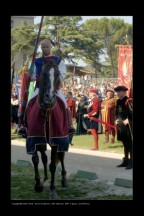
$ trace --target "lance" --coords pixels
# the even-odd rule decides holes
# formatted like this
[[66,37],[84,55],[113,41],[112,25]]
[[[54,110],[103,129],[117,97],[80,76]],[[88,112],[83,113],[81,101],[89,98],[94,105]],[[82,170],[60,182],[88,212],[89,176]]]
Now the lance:
[[12,71],[11,84],[11,90],[12,92],[12,87],[14,78],[15,68],[15,58],[14,60],[11,67]]
[[44,16],[42,16],[41,19],[40,23],[39,30],[36,41],[34,51],[32,60],[31,65],[29,70],[29,74],[32,75],[34,72],[34,63],[37,51],[38,45],[39,40],[42,26]]
[[33,76],[34,70],[34,63],[37,51],[38,45],[39,40],[42,26],[44,16],[42,16],[41,19],[38,33],[35,45],[33,56],[32,60],[31,65],[28,72],[29,74],[28,81],[25,92],[23,96],[22,104],[25,104],[22,107],[22,109],[20,113],[20,118],[19,125],[23,124],[24,121],[25,111],[28,99],[28,91],[31,79],[32,74]]

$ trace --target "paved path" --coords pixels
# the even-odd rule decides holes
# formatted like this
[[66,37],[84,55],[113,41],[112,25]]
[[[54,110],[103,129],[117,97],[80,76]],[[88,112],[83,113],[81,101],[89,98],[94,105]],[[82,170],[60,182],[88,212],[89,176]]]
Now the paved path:
[[[74,174],[79,170],[81,170],[96,173],[99,179],[104,180],[108,180],[114,182],[116,178],[120,178],[132,180],[133,170],[125,170],[125,168],[117,168],[116,165],[120,164],[123,157],[123,154],[115,153],[111,153],[99,151],[84,150],[80,149],[76,149],[70,146],[69,151],[66,153],[65,158],[65,164],[67,172],[67,174]],[[26,153],[25,143],[24,141],[16,140],[12,140],[11,143],[11,162],[17,163],[17,160],[26,160],[31,162],[31,156]],[[49,159],[50,157],[50,148],[48,145],[48,149],[47,153]],[[43,165],[40,159],[39,167],[43,169]]]

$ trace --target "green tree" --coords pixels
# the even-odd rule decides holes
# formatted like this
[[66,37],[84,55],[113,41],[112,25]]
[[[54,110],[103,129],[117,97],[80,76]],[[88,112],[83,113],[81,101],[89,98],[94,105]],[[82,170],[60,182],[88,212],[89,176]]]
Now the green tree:
[[36,26],[30,25],[29,26],[26,22],[22,21],[20,25],[13,29],[12,28],[11,35],[11,53],[13,57],[14,57],[17,52],[21,52],[23,55],[23,61],[25,62],[27,55],[28,57],[31,56],[33,53],[37,35],[36,31],[34,31],[35,27]]
[[132,45],[132,25],[124,22],[124,20],[120,19],[113,18],[109,19],[104,17],[105,18],[99,19],[91,19],[86,22],[85,23],[83,27],[84,29],[88,30],[87,33],[89,33],[91,28],[94,32],[95,30],[95,34],[97,37],[98,38],[97,43],[101,45],[102,51],[103,52],[100,52],[105,54],[105,59],[107,63],[110,63],[111,67],[105,67],[107,70],[110,76],[114,77],[117,75],[117,71],[118,59],[117,50],[115,47],[115,45],[119,44],[123,44],[125,42],[125,38],[127,34],[128,35],[129,41]]
[[[70,63],[76,64],[75,60],[83,60],[88,65],[87,68],[89,70],[95,71],[97,76],[103,76],[116,77],[117,73],[118,58],[117,51],[115,45],[119,44],[123,44],[125,41],[125,36],[128,35],[128,40],[132,45],[132,25],[123,22],[124,20],[112,18],[110,19],[105,18],[99,19],[90,19],[83,23],[81,22],[83,17],[79,16],[45,16],[41,33],[40,40],[45,38],[49,38],[53,43],[52,54],[59,55]],[[12,38],[11,42],[12,46],[12,55],[19,51],[21,51],[25,57],[27,55],[31,56],[33,53],[38,31],[39,25],[29,26],[24,21],[21,25],[12,30]],[[108,65],[102,65],[101,58],[102,54],[104,54],[105,60]]]
[[97,78],[98,74],[98,73],[101,67],[100,58],[101,54],[103,54],[103,44],[95,30],[97,28],[94,26],[98,24],[96,22],[94,23],[93,19],[89,19],[91,20],[87,20],[82,26],[80,30],[82,37],[76,41],[76,46],[78,46],[80,50],[79,57],[81,59],[86,63],[88,64],[87,69],[94,71],[95,71],[96,75]]
[[76,65],[75,59],[76,60],[80,60],[78,59],[84,60],[87,64],[91,65],[94,69],[96,71],[100,68],[99,57],[99,56],[102,52],[102,43],[99,42],[97,37],[94,32],[90,29],[90,31],[88,35],[86,30],[83,27],[83,23],[80,23],[82,17],[78,16],[47,16],[49,17],[45,17],[44,22],[43,33],[44,31],[46,35],[47,33],[49,38],[53,40],[55,46],[52,50],[53,53],[62,56],[62,58],[66,59],[70,62],[74,63]]
[[52,53],[56,55],[60,55],[63,59],[67,59],[70,62],[75,63],[74,58],[77,58],[76,53],[75,47],[73,45],[75,38],[79,38],[81,36],[79,32],[79,29],[81,25],[80,22],[82,20],[81,16],[45,16],[44,21],[44,26],[42,30],[46,35],[47,33],[47,37],[52,40],[53,44]]

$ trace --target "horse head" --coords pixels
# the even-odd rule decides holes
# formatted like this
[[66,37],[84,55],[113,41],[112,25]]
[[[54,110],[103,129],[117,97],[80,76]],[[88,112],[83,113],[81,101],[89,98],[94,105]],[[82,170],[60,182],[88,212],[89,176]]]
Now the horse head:
[[40,76],[39,89],[38,100],[39,106],[43,109],[50,109],[55,105],[56,101],[56,93],[59,87],[61,82],[62,82],[62,78],[59,70],[58,67],[57,63],[53,60],[49,60],[45,62],[42,68],[42,71]]

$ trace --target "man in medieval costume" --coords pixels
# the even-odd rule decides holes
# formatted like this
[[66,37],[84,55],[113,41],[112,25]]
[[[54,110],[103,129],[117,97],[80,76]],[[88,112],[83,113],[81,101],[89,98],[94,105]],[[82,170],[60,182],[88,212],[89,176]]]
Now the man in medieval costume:
[[11,99],[11,123],[15,125],[15,129],[14,133],[17,133],[19,120],[18,117],[18,112],[19,104],[18,97],[16,93],[13,93]]
[[67,95],[67,100],[66,98],[68,109],[69,109],[72,121],[72,125],[73,124],[73,120],[77,119],[76,118],[76,102],[74,98],[73,97],[72,92],[68,92]]
[[[46,145],[47,143],[45,131],[45,117],[42,109],[39,107],[38,103],[38,99],[40,76],[43,66],[48,60],[52,60],[56,62],[61,76],[61,82],[58,87],[56,92],[56,96],[59,98],[58,101],[61,105],[61,108],[58,112],[55,107],[53,110],[53,115],[57,115],[59,123],[58,125],[59,129],[53,128],[51,128],[51,136],[54,137],[49,140],[51,140],[51,144],[54,145],[56,140],[60,133],[60,142],[61,144],[58,149],[60,151],[67,151],[68,147],[70,143],[69,138],[69,132],[70,126],[69,121],[69,117],[67,104],[65,98],[60,89],[64,79],[65,79],[66,75],[66,67],[63,60],[58,56],[52,56],[50,53],[52,47],[51,42],[49,39],[45,39],[41,41],[42,57],[36,58],[35,61],[35,72],[31,78],[31,80],[36,80],[35,90],[30,99],[27,105],[25,115],[26,123],[26,127],[28,127],[27,134],[27,139],[26,143],[27,153],[32,155],[35,151],[37,145],[37,151],[39,145],[44,145],[46,151]],[[50,127],[53,125],[51,121],[50,123]],[[63,127],[65,128],[60,128]]]
[[[107,123],[109,124],[103,124],[103,130],[105,134],[105,139],[104,144],[107,143],[109,143],[109,136],[111,133],[111,139],[110,143],[114,143],[115,137],[115,127],[114,129],[115,121],[115,110],[116,98],[114,96],[114,91],[110,89],[108,89],[106,90],[106,94],[107,98],[106,99],[102,101],[101,105],[102,121],[106,122]],[[113,125],[113,127],[110,126]]]
[[124,148],[124,155],[123,162],[119,165],[116,167],[127,167],[124,169],[132,169],[133,167],[132,161],[133,159],[133,148],[132,150],[133,138],[132,122],[133,114],[133,103],[132,99],[126,96],[126,91],[128,91],[128,88],[124,86],[117,86],[117,87],[113,89],[117,92],[117,97],[118,97],[116,105],[116,119],[115,123],[117,128],[117,140],[122,141]]
[[84,116],[82,115],[87,114],[87,110],[88,102],[86,99],[86,96],[82,94],[79,94],[78,97],[79,102],[78,105],[76,116],[76,124],[77,122],[76,131],[76,135],[82,135],[87,134],[87,130],[86,121],[88,119],[84,118]]
[[87,114],[84,114],[84,117],[88,118],[87,127],[89,132],[91,132],[93,136],[94,141],[94,145],[89,149],[91,150],[97,150],[99,149],[98,142],[98,138],[99,122],[92,120],[91,116],[92,117],[98,118],[100,113],[100,102],[99,97],[97,93],[97,90],[95,89],[91,89],[89,92],[90,103],[89,104],[87,108]]

